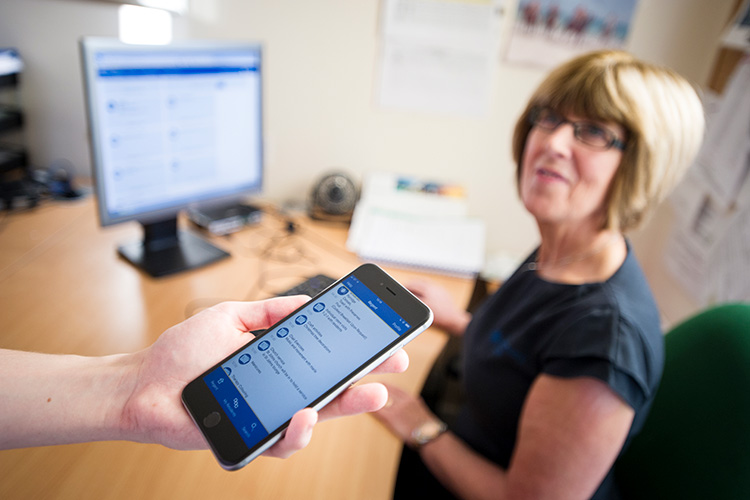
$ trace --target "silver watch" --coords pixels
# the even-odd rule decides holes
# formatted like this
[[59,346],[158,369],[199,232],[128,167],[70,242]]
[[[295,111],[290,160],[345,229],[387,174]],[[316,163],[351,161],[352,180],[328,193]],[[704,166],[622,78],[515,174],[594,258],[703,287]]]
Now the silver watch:
[[418,450],[423,446],[432,441],[448,430],[447,424],[439,420],[435,420],[431,419],[423,423],[414,429],[411,434],[411,445],[413,449]]

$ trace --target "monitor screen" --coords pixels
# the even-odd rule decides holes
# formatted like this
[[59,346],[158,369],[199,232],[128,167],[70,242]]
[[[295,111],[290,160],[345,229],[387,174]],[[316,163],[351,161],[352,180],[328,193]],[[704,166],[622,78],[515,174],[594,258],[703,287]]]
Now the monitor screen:
[[154,46],[125,44],[115,39],[85,38],[80,41],[95,185],[100,222],[105,226],[135,219],[145,225],[143,247],[148,247],[149,225],[167,221],[176,221],[178,211],[195,206],[235,200],[261,191],[263,167],[262,129],[262,51],[260,45],[248,42],[196,41]]

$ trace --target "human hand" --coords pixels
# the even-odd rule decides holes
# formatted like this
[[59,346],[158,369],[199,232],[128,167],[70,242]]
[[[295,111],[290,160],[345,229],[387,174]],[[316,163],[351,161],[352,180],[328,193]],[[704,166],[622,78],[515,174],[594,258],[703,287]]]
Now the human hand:
[[416,296],[432,309],[434,316],[434,320],[433,325],[438,327],[446,331],[451,334],[459,336],[463,334],[471,318],[469,313],[457,306],[449,291],[443,287],[429,281],[419,280],[408,283],[408,289]]
[[431,420],[438,420],[421,398],[416,397],[399,388],[399,387],[387,384],[388,396],[388,400],[384,407],[372,414],[392,431],[392,433],[408,444],[412,443],[412,432],[421,425]]
[[[307,301],[308,297],[299,296],[272,299],[258,302],[226,302],[208,309],[165,331],[152,346],[133,355],[137,367],[134,388],[123,409],[121,418],[125,437],[135,441],[159,443],[175,449],[198,449],[207,447],[205,440],[182,406],[180,393],[186,385],[229,354],[240,348],[253,338],[249,331],[267,328]],[[380,384],[363,384],[349,389],[320,411],[320,420],[378,410],[387,400],[387,390]],[[271,456],[286,457],[305,446],[312,436],[312,428],[318,420],[318,413],[311,409],[304,409],[294,415],[283,439],[265,453]],[[403,372],[408,364],[408,357],[404,351],[399,351],[377,368],[377,373]]]

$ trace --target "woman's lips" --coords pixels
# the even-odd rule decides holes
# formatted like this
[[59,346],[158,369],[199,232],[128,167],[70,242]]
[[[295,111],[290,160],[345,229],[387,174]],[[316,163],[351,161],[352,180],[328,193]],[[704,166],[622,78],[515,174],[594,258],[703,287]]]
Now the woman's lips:
[[567,180],[561,175],[555,171],[550,169],[544,168],[538,168],[536,171],[537,175],[547,180],[557,180],[567,182]]

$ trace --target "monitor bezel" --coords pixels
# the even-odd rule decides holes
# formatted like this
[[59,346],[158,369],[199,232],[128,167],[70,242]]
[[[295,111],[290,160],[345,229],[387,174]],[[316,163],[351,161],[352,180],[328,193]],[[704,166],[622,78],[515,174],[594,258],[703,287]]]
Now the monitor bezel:
[[[147,224],[175,217],[182,211],[200,207],[216,206],[238,202],[248,197],[262,193],[265,181],[264,80],[264,53],[262,44],[255,41],[217,40],[183,40],[164,45],[149,45],[125,43],[116,38],[98,37],[82,37],[79,42],[83,74],[84,93],[93,176],[100,224],[106,226],[132,221],[136,221]],[[246,184],[219,191],[208,192],[190,200],[182,199],[174,201],[160,208],[145,210],[131,214],[117,215],[110,212],[107,206],[106,181],[100,122],[100,109],[96,107],[98,89],[93,84],[96,77],[96,66],[93,60],[97,53],[103,50],[144,51],[162,52],[172,50],[179,51],[196,50],[245,50],[250,49],[258,52],[259,60],[259,125],[258,152],[260,165],[258,182],[251,185]]]

